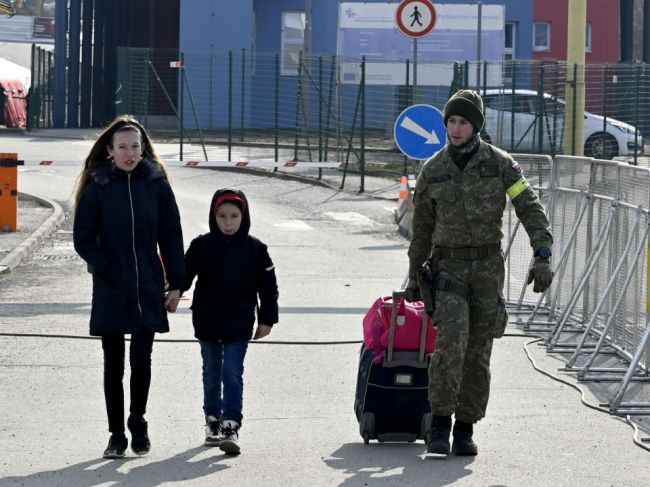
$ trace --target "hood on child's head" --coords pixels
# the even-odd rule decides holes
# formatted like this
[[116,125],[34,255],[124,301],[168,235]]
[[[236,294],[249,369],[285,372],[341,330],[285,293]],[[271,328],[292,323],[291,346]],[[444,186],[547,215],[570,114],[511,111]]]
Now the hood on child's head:
[[[250,215],[248,202],[246,197],[242,191],[234,188],[223,188],[216,191],[213,196],[210,206],[209,215],[209,223],[210,233],[214,236],[221,239],[238,239],[248,235],[250,227]],[[233,235],[228,237],[222,233],[218,227],[216,220],[216,211],[224,202],[232,203],[239,207],[242,212],[242,219],[240,229]]]

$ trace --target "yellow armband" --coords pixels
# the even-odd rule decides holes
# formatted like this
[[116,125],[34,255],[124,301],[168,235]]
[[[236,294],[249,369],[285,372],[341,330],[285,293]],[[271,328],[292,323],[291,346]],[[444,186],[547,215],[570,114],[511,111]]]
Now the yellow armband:
[[524,176],[506,190],[507,193],[511,200],[515,198],[523,191],[530,186],[529,182],[527,181],[525,177]]

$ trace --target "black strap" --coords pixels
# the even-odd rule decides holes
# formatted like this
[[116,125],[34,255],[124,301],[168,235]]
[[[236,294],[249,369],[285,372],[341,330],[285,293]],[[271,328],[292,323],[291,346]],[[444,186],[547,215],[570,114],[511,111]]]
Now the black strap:
[[480,260],[501,251],[501,247],[500,242],[496,244],[491,244],[475,247],[460,247],[456,248],[444,247],[436,247],[439,253],[441,259],[460,260],[465,260],[469,261],[474,260]]
[[470,291],[468,287],[458,282],[443,278],[437,277],[434,283],[434,289],[441,291],[450,292],[458,295],[467,300],[470,295]]
[[23,160],[18,160],[11,158],[4,158],[0,159],[0,167],[13,167],[25,165]]

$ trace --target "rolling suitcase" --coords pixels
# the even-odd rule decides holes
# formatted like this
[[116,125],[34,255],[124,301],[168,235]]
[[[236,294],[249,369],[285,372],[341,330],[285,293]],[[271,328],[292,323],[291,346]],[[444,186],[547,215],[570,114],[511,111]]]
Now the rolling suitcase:
[[413,441],[424,438],[431,427],[431,415],[428,397],[428,367],[431,355],[426,351],[428,319],[426,313],[422,312],[419,350],[396,350],[394,346],[398,298],[405,296],[403,291],[394,291],[393,295],[387,353],[383,361],[377,360],[376,350],[366,348],[365,343],[361,348],[355,402],[355,411],[359,424],[360,433],[366,445],[372,438],[381,441]]

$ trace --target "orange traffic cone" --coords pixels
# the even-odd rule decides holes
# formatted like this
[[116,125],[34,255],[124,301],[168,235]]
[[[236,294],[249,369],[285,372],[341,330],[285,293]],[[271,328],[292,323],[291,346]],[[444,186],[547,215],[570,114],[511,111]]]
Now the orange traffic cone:
[[409,199],[409,193],[407,176],[405,175],[404,174],[401,178],[399,195],[398,200],[399,201],[405,201]]

